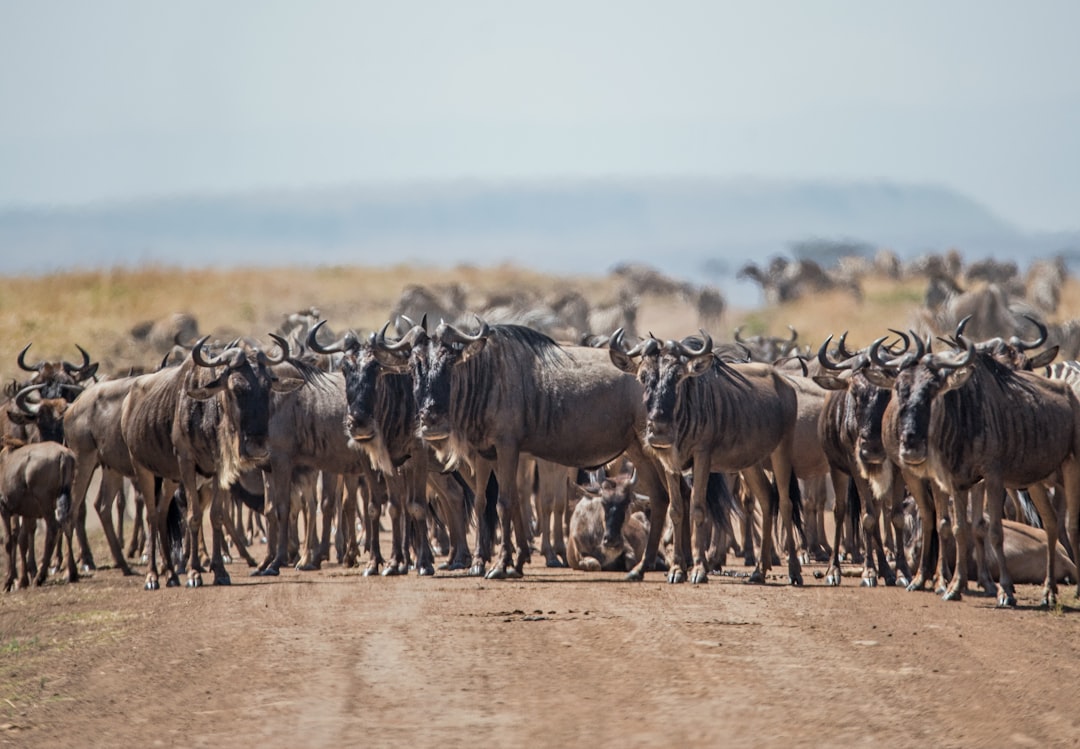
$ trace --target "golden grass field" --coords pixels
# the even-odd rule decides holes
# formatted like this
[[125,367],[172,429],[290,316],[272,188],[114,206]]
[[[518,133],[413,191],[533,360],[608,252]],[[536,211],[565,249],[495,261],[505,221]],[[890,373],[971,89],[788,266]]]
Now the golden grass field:
[[[472,300],[491,293],[529,290],[545,294],[577,288],[597,303],[615,297],[616,279],[599,276],[551,276],[512,266],[438,268],[397,265],[380,267],[332,266],[309,268],[180,269],[157,266],[62,273],[50,275],[0,277],[0,378],[5,383],[19,375],[15,359],[20,348],[33,341],[29,360],[62,358],[77,362],[76,342],[86,348],[105,373],[123,371],[132,365],[155,367],[158,355],[131,346],[131,328],[140,321],[158,319],[177,311],[195,315],[201,331],[222,339],[247,334],[268,342],[267,333],[278,328],[287,313],[315,305],[333,329],[366,331],[381,327],[406,284],[464,283]],[[864,297],[861,302],[840,291],[815,295],[790,304],[752,309],[728,309],[720,324],[707,331],[718,341],[730,339],[735,326],[746,325],[746,332],[785,335],[788,324],[798,329],[800,342],[817,345],[828,335],[850,330],[850,342],[863,346],[892,327],[906,327],[924,297],[925,280],[898,281],[872,277],[863,280]],[[637,327],[663,337],[680,337],[697,331],[698,323],[695,310],[677,299],[642,298]],[[1064,295],[1059,318],[1080,317],[1080,288],[1071,279]]]

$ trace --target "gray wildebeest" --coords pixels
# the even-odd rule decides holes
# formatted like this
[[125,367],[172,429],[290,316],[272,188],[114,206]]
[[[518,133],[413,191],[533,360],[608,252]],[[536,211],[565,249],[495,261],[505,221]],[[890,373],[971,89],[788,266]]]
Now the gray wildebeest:
[[[476,514],[481,527],[470,573],[483,576],[489,556],[486,516],[488,478],[497,477],[502,550],[487,575],[490,579],[521,575],[529,556],[529,539],[522,517],[517,479],[519,456],[524,453],[565,466],[596,468],[626,453],[638,470],[640,488],[652,500],[652,517],[664,518],[669,503],[658,465],[640,441],[645,419],[640,384],[633,378],[611,368],[604,350],[559,345],[548,337],[529,328],[513,325],[489,325],[480,320],[480,331],[471,335],[442,322],[431,337],[414,346],[410,364],[414,372],[420,437],[446,448],[444,452],[474,461]],[[639,579],[655,560],[663,524],[653,523],[645,552],[627,579]],[[515,560],[512,528],[521,546]]]
[[[395,554],[401,552],[405,539],[401,533],[407,529],[416,553],[416,568],[419,575],[434,575],[433,553],[428,538],[428,483],[434,481],[445,484],[447,477],[429,472],[428,447],[416,433],[416,412],[411,374],[400,367],[386,366],[381,361],[398,349],[385,339],[386,325],[378,336],[373,333],[365,343],[352,331],[330,346],[319,345],[316,338],[321,322],[308,335],[307,346],[320,354],[344,353],[340,368],[345,379],[347,411],[343,424],[350,447],[367,455],[373,466],[382,471],[390,494]],[[469,566],[466,533],[467,516],[463,505],[451,506],[446,498],[461,494],[435,490],[450,537],[453,554],[447,569],[465,569]],[[365,524],[371,545],[373,564],[378,564],[378,518],[369,514]],[[402,571],[396,564],[387,567],[387,573],[395,574]],[[398,365],[406,364],[408,353],[403,351],[398,358]],[[405,512],[403,518],[397,519],[402,508]]]
[[1055,546],[1058,536],[1058,517],[1041,483],[1061,472],[1071,516],[1080,505],[1080,403],[1067,383],[1049,380],[1030,372],[1014,370],[988,354],[978,354],[974,343],[959,335],[962,352],[929,353],[920,340],[914,353],[886,362],[874,346],[870,354],[875,366],[865,371],[869,380],[880,387],[893,389],[893,396],[884,416],[883,439],[890,454],[894,454],[910,488],[913,478],[930,479],[943,491],[934,494],[939,524],[949,515],[943,497],[952,494],[956,508],[955,530],[958,564],[944,596],[947,600],[960,599],[967,581],[967,492],[983,479],[989,520],[988,540],[993,562],[1000,571],[996,597],[1000,606],[1014,606],[1016,602],[1012,580],[1004,559],[1002,523],[1006,488],[1028,488],[1042,518],[1047,538],[1047,570],[1042,603],[1052,606],[1056,600]]
[[[12,515],[22,516],[25,525],[42,518],[46,524],[45,548],[35,580],[35,585],[41,585],[47,576],[50,558],[57,540],[60,526],[67,522],[71,506],[71,490],[74,467],[74,456],[70,450],[55,442],[42,442],[23,445],[6,437],[0,449],[0,516],[3,526],[7,570],[3,586],[4,591],[10,591],[15,581],[17,553],[12,524]],[[68,578],[72,583],[79,578],[70,546],[68,552]],[[26,544],[20,539],[23,555],[23,587],[27,585]]]
[[[708,479],[711,472],[740,472],[763,509],[762,552],[750,581],[763,582],[772,562],[773,502],[779,502],[788,555],[788,571],[791,584],[803,583],[791,524],[801,497],[791,464],[798,405],[796,392],[789,380],[768,364],[726,362],[713,350],[712,339],[703,330],[699,348],[691,349],[682,342],[647,339],[628,351],[624,347],[622,331],[616,331],[610,342],[610,359],[622,371],[636,376],[643,386],[647,412],[646,441],[658,454],[666,471],[676,545],[668,581],[684,582],[692,545],[692,583],[703,583],[708,581],[707,548],[712,530],[706,521]],[[687,514],[679,489],[683,471],[691,467],[693,478],[689,510]],[[773,488],[764,470],[770,462],[776,480]]]
[[[229,578],[222,559],[221,526],[225,520],[220,490],[227,490],[241,472],[257,466],[269,457],[268,432],[272,391],[287,392],[301,387],[303,379],[278,377],[270,367],[288,357],[288,345],[282,338],[274,337],[282,351],[276,359],[261,351],[230,348],[207,360],[203,355],[204,337],[192,349],[190,357],[179,366],[135,378],[121,409],[121,431],[129,452],[137,488],[145,497],[147,518],[151,530],[160,527],[160,496],[156,493],[155,478],[180,483],[188,500],[189,554],[188,587],[201,587],[202,564],[198,552],[198,535],[202,524],[204,499],[210,499],[213,534],[212,568],[215,584],[228,584]],[[150,564],[145,587],[149,590],[158,589],[157,534],[150,532]],[[168,586],[179,584],[170,554],[165,556]]]

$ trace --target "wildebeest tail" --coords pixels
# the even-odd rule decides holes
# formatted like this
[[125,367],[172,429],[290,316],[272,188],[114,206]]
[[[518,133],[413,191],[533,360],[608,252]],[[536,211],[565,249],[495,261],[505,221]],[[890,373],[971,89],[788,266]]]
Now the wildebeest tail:
[[62,526],[66,525],[70,516],[71,510],[71,494],[72,492],[70,483],[62,486],[56,500],[55,509],[55,517],[57,522]]
[[723,473],[710,473],[706,490],[706,505],[709,513],[719,529],[735,537],[735,534],[731,522],[732,513],[741,514],[741,509],[735,500]]
[[805,546],[806,540],[805,530],[803,520],[803,500],[801,492],[801,487],[798,479],[792,470],[789,479],[789,495],[792,507],[792,522],[799,536],[801,545]]
[[848,516],[855,527],[859,527],[859,519],[861,511],[861,498],[859,494],[854,480],[849,477],[847,485],[847,496],[846,496]]
[[265,513],[265,494],[250,492],[244,487],[240,481],[234,481],[229,488],[230,496],[234,502],[242,503],[251,509],[261,513]]
[[451,477],[460,488],[463,493],[464,499],[464,510],[466,514],[466,522],[470,524],[475,506],[475,494],[468,482],[461,475],[459,471],[455,470],[450,473]]
[[172,501],[168,502],[168,509],[166,515],[166,524],[168,551],[175,567],[178,569],[182,568],[185,562],[184,548],[183,548],[185,533],[185,517],[186,501],[180,501],[184,494],[178,490]]
[[[1043,524],[1041,518],[1027,490],[1018,490],[1016,493],[1019,503],[1019,509],[1023,516],[1024,522],[1033,527],[1043,529]],[[1065,548],[1070,548],[1067,544]]]

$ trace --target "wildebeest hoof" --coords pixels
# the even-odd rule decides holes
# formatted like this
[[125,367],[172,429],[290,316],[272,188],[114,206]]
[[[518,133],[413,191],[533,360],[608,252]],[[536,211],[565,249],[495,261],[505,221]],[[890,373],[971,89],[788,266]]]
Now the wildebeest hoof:
[[958,601],[962,600],[962,590],[958,587],[951,587],[942,595],[942,599],[948,601]]
[[695,585],[700,584],[706,584],[709,582],[708,575],[704,569],[699,570],[695,569],[690,578],[690,582]]
[[275,577],[280,575],[279,569],[275,567],[269,567],[264,570],[252,573],[252,576],[271,576]]
[[228,554],[223,553],[222,555],[222,559],[223,563],[227,564],[231,564],[233,562],[233,558]]
[[430,564],[424,564],[417,567],[417,574],[420,576],[434,576],[435,572],[434,567]]
[[901,574],[895,578],[894,584],[909,590],[910,581],[905,575]]
[[628,572],[624,579],[625,581],[634,582],[640,582],[644,580],[644,576],[642,572],[636,568]]
[[169,575],[166,580],[166,587],[169,588],[176,587],[180,587],[180,581],[178,576],[174,575]]
[[125,565],[119,568],[123,576],[132,576],[136,574],[129,566]]
[[801,573],[796,573],[793,575],[789,575],[789,584],[796,587],[802,587],[804,583]]
[[563,568],[567,566],[559,558],[555,557],[551,557],[546,560],[546,566],[549,568]]
[[760,569],[755,569],[746,580],[747,584],[763,585],[766,581],[765,574]]
[[519,569],[516,567],[509,567],[506,572],[507,579],[520,579],[524,577],[523,570]]
[[485,574],[485,578],[490,580],[501,579],[507,579],[507,569],[501,565],[497,565]]
[[841,576],[837,573],[830,573],[825,576],[824,581],[824,585],[832,587],[838,587],[840,584]]
[[997,605],[1000,608],[1014,608],[1018,605],[1014,594],[1006,592],[998,592]]
[[191,588],[195,588],[202,587],[202,582],[201,575],[197,573],[189,576],[187,580],[187,587]]
[[298,566],[297,569],[304,572],[317,571],[321,569],[321,564],[316,562],[311,562]]
[[215,575],[213,582],[213,586],[227,586],[231,585],[231,579],[229,575],[225,574],[221,574],[219,575]]
[[680,584],[686,582],[687,578],[686,572],[680,568],[677,567],[669,571],[668,578],[668,582],[671,584]]
[[85,573],[91,572],[96,570],[96,566],[92,563],[82,562],[79,567],[79,571]]
[[862,588],[863,587],[872,588],[877,587],[877,577],[863,577],[860,584]]
[[368,565],[363,571],[361,575],[365,577],[378,576],[379,572],[378,565]]
[[475,577],[485,577],[485,564],[482,562],[475,562],[469,569],[468,576]]
[[382,576],[390,577],[391,576],[399,576],[400,574],[399,567],[395,564],[391,563],[386,566],[382,572]]
[[158,579],[155,577],[147,577],[144,586],[144,590],[158,590],[160,586]]

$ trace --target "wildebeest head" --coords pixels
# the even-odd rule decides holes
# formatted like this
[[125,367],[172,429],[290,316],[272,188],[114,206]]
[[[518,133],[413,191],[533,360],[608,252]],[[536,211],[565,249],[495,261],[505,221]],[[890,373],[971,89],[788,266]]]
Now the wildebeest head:
[[[13,423],[25,426],[36,425],[41,441],[52,441],[62,443],[64,439],[63,418],[70,401],[62,396],[47,398],[41,395],[50,389],[46,383],[38,383],[20,389],[13,398],[13,407],[8,410],[7,416]],[[64,383],[51,388],[55,393],[60,393],[73,400],[83,388],[77,385]],[[39,396],[37,400],[29,399],[34,393]]]
[[92,362],[88,353],[76,343],[83,360],[82,364],[76,364],[66,361],[41,361],[31,364],[27,362],[26,355],[33,342],[26,345],[20,352],[17,359],[18,365],[22,370],[33,374],[27,380],[17,385],[16,390],[33,385],[41,385],[40,397],[44,399],[63,398],[69,402],[73,400],[81,390],[81,386],[69,390],[66,386],[76,386],[95,377],[99,364]]
[[468,334],[445,322],[441,322],[423,348],[414,343],[413,373],[419,433],[422,438],[429,441],[437,441],[449,438],[451,431],[451,391],[455,367],[462,365],[485,348],[491,328],[487,323],[477,318],[480,327],[476,334]]
[[[844,418],[850,422],[856,435],[855,454],[858,461],[866,470],[885,464],[886,456],[882,435],[882,421],[885,410],[892,396],[892,390],[879,388],[867,379],[864,371],[871,364],[867,348],[854,353],[845,348],[846,331],[839,340],[837,350],[842,358],[839,362],[832,360],[829,355],[830,335],[818,350],[818,359],[823,371],[812,378],[818,385],[828,390],[845,391],[849,406],[844,412]],[[905,342],[905,351],[910,345],[910,340],[906,334],[898,333]]]
[[[367,342],[363,343],[354,331],[348,331],[340,340],[328,345],[319,344],[317,334],[326,321],[318,322],[307,334],[306,346],[317,353],[329,356],[341,353],[340,368],[345,381],[347,409],[343,424],[350,444],[369,441],[377,436],[378,426],[375,414],[377,379],[385,369],[376,355],[377,336],[373,333]],[[381,336],[385,337],[385,327]]]
[[966,347],[962,353],[934,354],[916,337],[916,351],[897,360],[885,361],[880,356],[881,338],[871,346],[869,353],[873,366],[866,370],[867,379],[880,388],[891,388],[896,401],[900,458],[907,465],[920,465],[927,460],[929,452],[928,445],[932,408],[936,398],[963,385],[973,373],[977,361],[975,344],[961,337],[960,342]]
[[579,488],[589,496],[600,501],[604,516],[604,530],[602,542],[605,547],[614,548],[621,546],[623,542],[622,535],[624,525],[628,516],[633,513],[636,501],[635,488],[637,477],[636,471],[632,473],[622,473],[612,478],[605,479],[599,486],[580,486]]
[[675,411],[680,396],[679,385],[689,377],[696,377],[712,369],[717,360],[713,352],[712,338],[702,331],[699,348],[692,348],[685,342],[670,340],[663,344],[652,336],[628,351],[624,348],[621,328],[612,337],[608,349],[613,363],[624,372],[635,374],[643,386],[647,414],[646,439],[650,446],[661,449],[673,447],[676,437]]
[[[208,336],[198,341],[190,353],[196,368],[185,384],[185,394],[195,400],[208,400],[219,393],[223,395],[227,415],[222,424],[235,426],[237,430],[239,456],[242,461],[257,461],[267,458],[271,392],[288,393],[300,387],[304,380],[292,377],[278,377],[272,370],[273,365],[282,363],[289,355],[289,345],[282,337],[271,334],[281,351],[278,356],[272,357],[258,349],[249,351],[233,346],[208,359],[202,351]],[[207,381],[202,371],[214,378]],[[219,374],[216,370],[219,366],[224,368]]]

